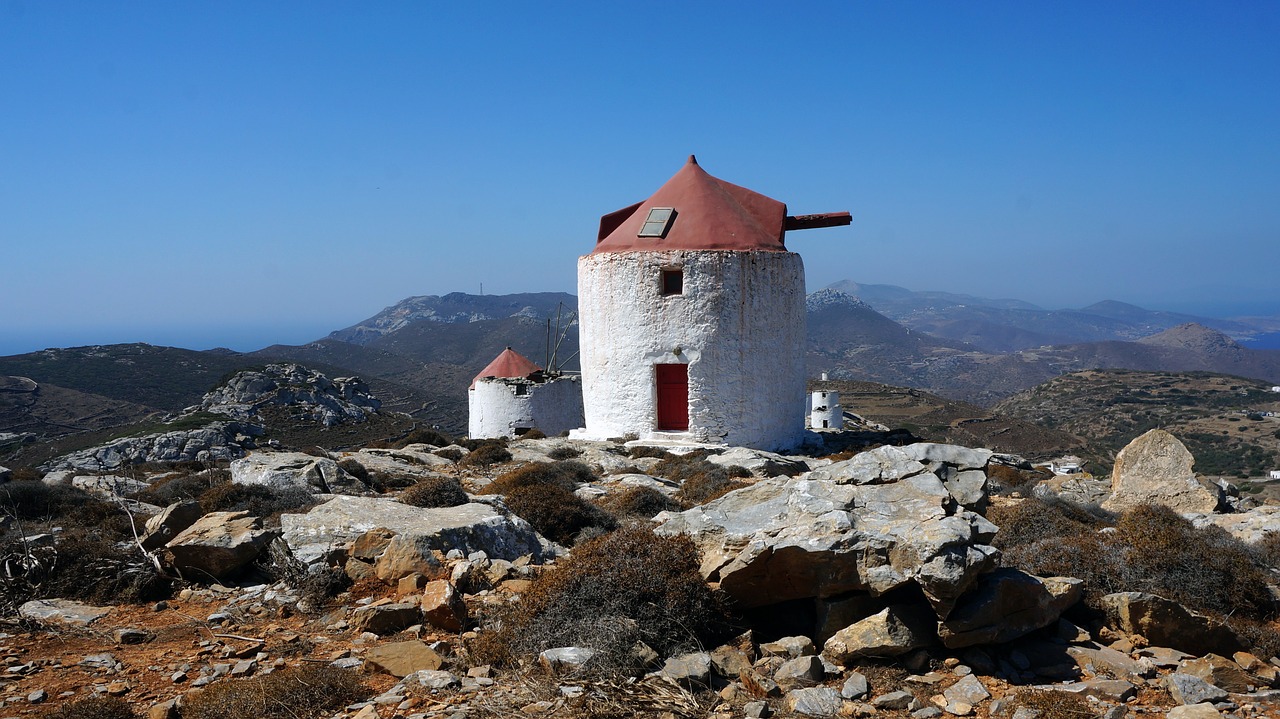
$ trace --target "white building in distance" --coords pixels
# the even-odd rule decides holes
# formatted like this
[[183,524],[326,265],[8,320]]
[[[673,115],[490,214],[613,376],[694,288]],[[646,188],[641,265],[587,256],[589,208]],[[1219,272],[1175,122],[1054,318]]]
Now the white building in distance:
[[774,450],[792,448],[802,441],[805,424],[805,287],[802,258],[784,246],[786,230],[849,224],[849,213],[788,217],[785,204],[706,174],[691,155],[688,163],[649,199],[602,217],[595,249],[578,261],[579,317],[585,427],[572,435],[593,440],[632,435],[646,441],[724,444]]
[[508,347],[476,376],[468,390],[469,422],[468,436],[475,438],[518,437],[536,428],[550,437],[583,425],[582,396],[580,378],[572,375],[549,376],[539,366]]

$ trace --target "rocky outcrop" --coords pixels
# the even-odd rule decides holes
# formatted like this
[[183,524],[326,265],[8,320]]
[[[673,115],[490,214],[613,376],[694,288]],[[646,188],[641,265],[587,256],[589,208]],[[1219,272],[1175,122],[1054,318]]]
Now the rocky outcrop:
[[369,413],[379,409],[381,402],[370,394],[367,385],[357,377],[328,378],[323,374],[297,364],[269,364],[261,370],[247,370],[239,372],[217,389],[205,395],[200,405],[191,409],[222,414],[244,420],[255,419],[262,408],[270,406],[287,407],[295,418],[306,419],[328,426],[365,420]]
[[197,521],[204,514],[198,502],[194,500],[175,502],[147,520],[145,524],[145,531],[140,540],[142,548],[148,551],[153,551],[162,547]]
[[268,486],[273,489],[301,488],[313,493],[330,494],[363,495],[372,494],[372,490],[355,477],[343,470],[334,460],[296,452],[255,452],[231,463],[232,481],[239,484]]
[[117,440],[95,447],[63,455],[42,466],[43,470],[85,470],[89,471],[116,470],[126,466],[148,462],[172,462],[193,461],[206,462],[231,460],[244,456],[245,450],[254,447],[253,437],[261,435],[262,429],[254,425],[237,422],[213,422],[201,428],[154,434]]
[[393,500],[366,497],[338,496],[304,514],[286,514],[281,517],[282,536],[294,555],[304,562],[313,563],[326,557],[336,548],[351,542],[375,528],[383,528],[415,544],[444,552],[456,549],[466,555],[483,550],[490,558],[513,560],[525,555],[543,556],[543,546],[531,526],[522,519],[507,514],[490,504],[471,503],[455,507],[434,509],[413,507]]
[[999,552],[987,544],[997,529],[977,513],[956,508],[954,499],[937,476],[924,472],[886,484],[857,485],[798,478],[765,480],[683,513],[658,515],[660,535],[688,534],[700,550],[702,576],[718,584],[744,608],[758,607],[796,599],[828,597],[860,590],[877,596],[912,583],[920,588],[941,618],[947,615],[957,598],[972,584],[979,574],[994,567]]
[[1216,485],[1198,480],[1193,470],[1194,458],[1182,443],[1170,433],[1160,429],[1153,429],[1133,440],[1117,454],[1112,476],[1112,494],[1102,505],[1107,511],[1119,512],[1144,504],[1162,504],[1179,512],[1208,513],[1215,511],[1222,503],[1222,489]]
[[804,476],[808,479],[833,481],[840,484],[882,484],[895,482],[924,473],[931,473],[939,479],[958,503],[970,509],[981,510],[986,505],[988,481],[985,469],[993,454],[988,450],[933,443],[917,443],[901,447],[885,446],[860,453],[849,459],[816,469]]

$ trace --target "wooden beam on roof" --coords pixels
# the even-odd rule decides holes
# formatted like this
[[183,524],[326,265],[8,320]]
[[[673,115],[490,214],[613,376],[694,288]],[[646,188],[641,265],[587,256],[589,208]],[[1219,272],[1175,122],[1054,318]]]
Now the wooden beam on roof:
[[786,216],[784,228],[787,231],[842,226],[851,224],[851,214],[847,211],[841,212]]

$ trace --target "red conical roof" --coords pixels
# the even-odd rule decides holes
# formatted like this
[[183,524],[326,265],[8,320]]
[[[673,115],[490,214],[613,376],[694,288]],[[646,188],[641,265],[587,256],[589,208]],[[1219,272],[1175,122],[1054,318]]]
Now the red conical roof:
[[[641,250],[730,250],[785,251],[784,238],[787,209],[785,204],[745,188],[724,181],[707,174],[691,155],[687,164],[647,200],[602,217],[597,244],[593,253]],[[638,237],[651,208],[674,208],[675,216],[663,237]]]
[[528,359],[511,348],[508,347],[474,377],[470,387],[473,388],[478,380],[491,377],[506,378],[526,378],[535,373],[542,372],[541,368]]

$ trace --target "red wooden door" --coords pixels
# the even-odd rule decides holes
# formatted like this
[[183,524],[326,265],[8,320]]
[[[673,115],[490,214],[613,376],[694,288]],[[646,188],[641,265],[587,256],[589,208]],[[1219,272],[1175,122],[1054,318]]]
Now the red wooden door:
[[688,430],[688,377],[686,364],[657,364],[656,370],[658,430]]

